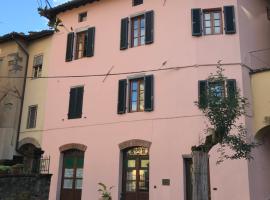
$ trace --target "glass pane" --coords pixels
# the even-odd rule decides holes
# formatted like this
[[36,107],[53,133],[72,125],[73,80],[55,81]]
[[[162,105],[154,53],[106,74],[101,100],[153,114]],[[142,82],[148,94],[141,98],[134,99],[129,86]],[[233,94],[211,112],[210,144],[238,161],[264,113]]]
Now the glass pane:
[[149,185],[149,175],[148,170],[140,170],[140,176],[139,189],[141,190],[148,191]]
[[211,34],[211,28],[205,28],[205,32],[206,36],[207,34]]
[[206,20],[210,20],[210,13],[206,13],[205,15],[204,13],[204,19]]
[[221,28],[219,27],[215,27],[215,33],[221,33]]
[[212,82],[214,83],[209,83],[210,90],[211,94],[218,97],[222,97],[224,93],[224,91],[223,84],[216,82]]
[[134,160],[128,160],[128,164],[127,164],[129,168],[137,167],[136,166],[136,161]]
[[75,188],[78,189],[82,189],[82,179],[76,179],[75,184]]
[[211,27],[211,21],[205,21],[205,27]]
[[65,168],[64,175],[65,178],[72,178],[74,173],[74,170],[72,169]]
[[83,178],[83,168],[77,168],[76,173],[76,177],[79,178]]
[[77,168],[83,168],[84,162],[84,158],[80,157],[82,158],[78,158],[77,161]]
[[127,171],[127,178],[125,178],[129,181],[135,181],[136,179],[136,170],[131,170]]
[[214,25],[216,26],[220,26],[220,20],[215,20]]
[[127,154],[130,155],[148,155],[148,148],[142,147],[135,147],[127,151]]
[[129,192],[135,192],[136,190],[136,181],[128,181],[126,184],[126,191]]
[[141,167],[145,168],[148,167],[149,167],[149,160],[141,160]]
[[64,181],[63,188],[66,189],[72,189],[72,181],[73,183],[72,179],[64,179]]
[[214,13],[214,19],[220,19],[220,13]]
[[145,26],[145,19],[143,19],[145,18],[141,19],[141,28],[144,28]]
[[136,37],[138,37],[138,30],[136,30],[138,29],[134,30],[133,35],[134,39]]
[[148,170],[141,170],[139,171],[140,173],[140,181],[144,181],[148,180],[149,177]]
[[132,84],[132,90],[137,90],[138,86],[138,85],[137,81],[133,81]]
[[70,158],[65,158],[64,161],[64,167],[67,168],[73,168],[74,164],[74,158],[72,157],[68,157]]
[[132,102],[132,109],[130,110],[134,111],[137,111],[137,102]]
[[134,48],[136,46],[138,46],[138,38],[134,38],[133,44]]
[[144,45],[145,43],[145,36],[143,36],[139,39],[141,40],[141,45]]
[[134,19],[134,24],[133,25],[134,29],[138,29],[138,19]]
[[149,191],[149,182],[139,182],[139,190],[142,191]]
[[145,34],[145,28],[142,28],[140,34],[140,36],[144,36]]
[[135,102],[137,101],[137,92],[132,92],[132,101]]
[[140,106],[139,104],[140,111],[143,111],[144,109],[144,101],[140,101]]

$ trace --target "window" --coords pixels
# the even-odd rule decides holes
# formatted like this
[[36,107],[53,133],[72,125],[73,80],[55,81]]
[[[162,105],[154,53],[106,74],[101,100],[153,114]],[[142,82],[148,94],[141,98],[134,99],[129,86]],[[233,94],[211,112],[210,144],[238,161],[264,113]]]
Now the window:
[[154,11],[149,11],[144,14],[135,17],[129,18],[123,18],[121,21],[121,31],[120,46],[120,50],[124,50],[128,48],[129,47],[133,47],[140,46],[145,44],[148,45],[153,43],[154,41]]
[[3,59],[1,57],[0,59],[0,67],[1,67],[3,63]]
[[73,87],[75,88],[71,88],[70,91],[69,106],[68,119],[73,119],[80,118],[82,117],[82,113],[83,99],[84,87]]
[[76,34],[76,48],[75,59],[79,59],[85,57],[86,57],[86,53],[87,39],[87,32],[85,31],[81,32],[80,32]]
[[78,20],[79,22],[83,22],[87,20],[87,12],[82,12],[84,13],[80,13],[78,16]]
[[138,5],[143,4],[143,0],[133,0],[133,6],[137,6]]
[[153,75],[148,75],[148,76],[126,80],[127,79],[119,80],[118,99],[118,114],[124,114],[126,111],[126,105],[127,83],[128,85],[128,111],[130,112],[153,111],[154,102],[154,98],[153,96],[154,91],[153,87],[154,83],[153,81],[154,79]]
[[138,16],[131,19],[131,47],[133,47],[140,46],[145,44],[145,19],[144,15],[140,15],[142,16]]
[[[198,37],[204,35],[213,35],[222,34],[223,32],[223,27],[222,10],[221,8],[211,9],[205,9],[203,10],[199,8],[196,8],[191,10],[192,36],[196,36]],[[224,26],[225,34],[235,34],[236,32],[236,24],[234,6],[225,6],[223,7],[224,19]]]
[[130,84],[129,92],[130,90],[129,101],[129,111],[132,112],[144,111],[144,78],[139,78],[141,79],[136,79],[130,80]]
[[236,80],[234,79],[229,79],[225,82],[215,82],[203,81],[199,81],[199,106],[202,108],[204,108],[208,106],[208,97],[209,93],[210,93],[216,97],[225,97],[230,98],[234,97],[236,90],[237,90],[236,85]]
[[42,68],[43,60],[43,55],[38,55],[34,57],[33,66],[33,78],[36,78],[41,77]]
[[[91,27],[84,31],[78,32],[76,33],[72,32],[67,35],[67,39],[66,58],[66,62],[70,62],[71,61],[75,58],[75,59],[79,59],[85,57],[90,57],[94,56],[94,51],[95,31],[95,27]],[[75,53],[74,50],[74,39],[75,41]]]
[[221,9],[216,9],[214,10],[204,10],[203,13],[203,20],[204,34],[207,35],[222,34],[222,20]]
[[27,125],[27,129],[34,128],[36,127],[37,109],[37,105],[31,105],[33,106],[29,106],[28,109],[28,116]]
[[267,19],[270,20],[270,6],[267,6],[266,10],[267,8]]

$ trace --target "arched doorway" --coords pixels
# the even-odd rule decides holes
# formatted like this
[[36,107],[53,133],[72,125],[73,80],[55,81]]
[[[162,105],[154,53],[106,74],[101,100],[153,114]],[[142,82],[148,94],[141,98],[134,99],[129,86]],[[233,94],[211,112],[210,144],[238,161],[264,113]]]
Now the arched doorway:
[[138,147],[134,147],[128,148],[123,150],[123,160],[122,181],[122,199],[125,200],[149,200],[149,149],[146,147],[136,146]]
[[63,152],[63,164],[62,171],[61,190],[60,199],[63,200],[79,200],[81,199],[82,187],[83,176],[84,156],[84,151],[83,151],[76,149],[71,149]]

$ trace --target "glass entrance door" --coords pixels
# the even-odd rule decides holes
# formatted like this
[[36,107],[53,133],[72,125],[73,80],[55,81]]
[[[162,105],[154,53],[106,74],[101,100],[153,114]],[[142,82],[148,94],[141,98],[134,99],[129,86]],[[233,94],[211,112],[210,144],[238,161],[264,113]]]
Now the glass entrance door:
[[148,149],[143,147],[135,147],[130,149],[129,149],[124,152],[123,173],[123,189],[122,196],[124,200],[149,200],[149,158]]

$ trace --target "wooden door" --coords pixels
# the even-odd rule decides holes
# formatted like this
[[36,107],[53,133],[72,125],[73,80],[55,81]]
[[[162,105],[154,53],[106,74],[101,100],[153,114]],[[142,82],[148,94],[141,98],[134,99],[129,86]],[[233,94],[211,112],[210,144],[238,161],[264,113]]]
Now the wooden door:
[[77,150],[69,150],[64,153],[63,162],[62,174],[61,191],[61,200],[81,200],[82,183],[83,177],[83,172],[84,156],[84,152]]
[[129,149],[124,152],[123,171],[123,178],[122,199],[125,200],[149,200],[149,159],[148,150],[147,148],[139,147],[136,147]]

